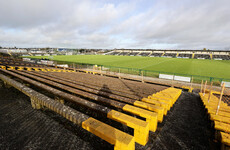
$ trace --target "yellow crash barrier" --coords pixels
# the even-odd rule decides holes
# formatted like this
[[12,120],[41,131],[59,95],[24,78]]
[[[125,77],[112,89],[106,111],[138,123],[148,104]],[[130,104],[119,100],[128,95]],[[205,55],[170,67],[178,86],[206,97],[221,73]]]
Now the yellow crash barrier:
[[157,113],[153,112],[143,109],[133,106],[126,104],[123,108],[123,110],[134,114],[137,115],[142,116],[140,117],[146,118],[146,122],[150,123],[149,124],[149,128],[151,132],[152,131],[155,132],[157,128]]
[[82,123],[82,127],[88,131],[92,133],[106,141],[114,145],[114,150],[134,150],[135,148],[135,142],[134,137],[117,129],[112,127],[97,120],[93,118],[90,118],[88,119]]
[[228,146],[230,146],[230,134],[222,132],[220,132],[221,136],[221,140],[222,144],[224,144]]
[[210,114],[210,119],[214,121],[217,121],[226,123],[230,124],[230,116],[228,117],[221,116],[213,114]]
[[[166,112],[167,110],[170,110],[170,105],[168,103],[164,103],[165,102],[158,101],[153,99],[143,98],[142,101],[147,103],[153,104],[158,106],[161,106],[161,107],[165,108]],[[167,112],[166,113],[167,113]]]
[[6,67],[4,66],[0,66],[2,69],[6,70]]
[[15,70],[15,67],[13,66],[8,66],[10,67],[6,69],[8,70]]
[[139,101],[135,101],[134,104],[134,106],[136,106],[150,110],[155,112],[159,115],[157,117],[159,122],[162,122],[163,120],[164,112],[164,108],[162,107],[147,103]]
[[135,141],[140,144],[145,146],[148,141],[149,131],[149,123],[148,123],[144,121],[133,117],[117,111],[113,110],[107,114],[107,117],[113,120],[115,120],[124,124],[125,124],[130,127],[134,129],[134,133]]
[[228,133],[230,133],[230,124],[225,123],[217,121],[214,121],[214,128],[217,130],[222,131]]

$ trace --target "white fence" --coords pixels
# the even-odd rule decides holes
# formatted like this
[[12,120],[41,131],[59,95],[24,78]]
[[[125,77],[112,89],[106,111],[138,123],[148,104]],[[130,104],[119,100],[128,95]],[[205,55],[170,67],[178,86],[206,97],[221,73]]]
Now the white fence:
[[159,73],[159,78],[173,80],[174,79],[174,75],[160,74]]
[[225,87],[230,87],[230,82],[223,81],[222,80],[221,85],[224,83],[225,83]]
[[68,64],[64,64],[60,65],[56,65],[59,67],[63,67],[68,68]]
[[55,63],[53,61],[41,60],[41,64],[49,65],[53,65]]
[[186,82],[191,82],[191,77],[178,76],[174,75],[176,76],[172,75],[162,74],[159,74],[159,78],[173,80],[181,81]]
[[178,76],[174,76],[174,80],[180,81],[189,82],[191,81],[191,78],[189,77]]

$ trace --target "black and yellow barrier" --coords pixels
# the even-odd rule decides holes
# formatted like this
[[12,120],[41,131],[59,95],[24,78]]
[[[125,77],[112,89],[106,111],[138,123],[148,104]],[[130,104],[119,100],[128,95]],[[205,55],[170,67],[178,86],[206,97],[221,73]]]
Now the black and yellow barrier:
[[24,67],[18,67],[17,71],[18,69],[19,71],[24,70]]
[[33,71],[33,68],[31,67],[26,67],[24,68],[28,71]]
[[6,66],[2,66],[1,64],[0,68],[4,69],[5,70],[6,70]]
[[48,68],[44,68],[30,67],[16,66],[1,66],[3,65],[0,66],[2,69],[9,70],[17,70],[21,71],[24,70],[31,71],[35,71],[40,72],[38,71],[49,72],[75,72],[71,70],[58,69]]
[[48,72],[46,69],[42,68],[39,69],[43,72]]
[[83,72],[90,74],[95,74],[95,75],[100,73],[94,71],[90,71],[84,70]]
[[7,66],[7,70],[15,70],[15,67],[13,66],[9,66],[8,68]]

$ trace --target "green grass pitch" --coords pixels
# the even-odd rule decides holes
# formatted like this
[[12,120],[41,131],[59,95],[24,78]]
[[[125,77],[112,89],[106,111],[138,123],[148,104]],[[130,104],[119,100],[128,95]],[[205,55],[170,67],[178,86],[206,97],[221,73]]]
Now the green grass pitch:
[[229,79],[230,77],[230,61],[226,60],[213,60],[193,59],[171,58],[155,57],[151,57],[129,56],[122,56],[100,55],[73,55],[69,56],[64,55],[60,56],[40,56],[30,57],[33,58],[51,58],[54,60],[60,61],[64,61],[80,63],[85,63],[101,65],[108,66],[121,67],[134,68],[138,69],[156,71],[176,73],[180,74],[184,74],[204,76],[219,78],[224,78]]

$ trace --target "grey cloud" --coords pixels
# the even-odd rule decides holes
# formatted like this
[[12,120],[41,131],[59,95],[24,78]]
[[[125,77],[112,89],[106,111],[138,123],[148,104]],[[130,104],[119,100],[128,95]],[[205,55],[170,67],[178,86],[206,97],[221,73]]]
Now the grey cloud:
[[187,0],[183,1],[179,0],[168,0],[156,1],[146,6],[142,4],[146,1],[121,1],[117,2],[109,1],[98,1],[86,0],[82,1],[70,0],[19,0],[0,1],[0,45],[14,45],[30,47],[31,46],[75,47],[104,48],[155,48],[161,46],[165,48],[201,48],[206,47],[212,49],[219,49],[229,47],[230,39],[230,11],[228,7],[230,6],[230,1],[226,0],[205,0],[201,1],[197,0]]
[[[154,17],[149,21],[142,20],[142,22],[148,22],[140,28],[134,29],[136,32],[135,37],[136,39],[144,42],[150,40],[157,43],[164,43],[181,45],[185,46],[186,44],[190,45],[194,45],[196,47],[202,47],[204,46],[214,48],[223,47],[224,45],[220,46],[220,44],[213,45],[213,42],[217,43],[226,44],[230,42],[229,36],[230,26],[230,20],[226,18],[230,18],[230,14],[228,8],[230,2],[220,3],[217,1],[211,1],[208,3],[202,3],[198,5],[193,6],[189,5],[185,6],[180,9],[176,7],[173,11],[169,9],[165,10],[155,17]],[[220,31],[222,34],[219,35]]]
[[65,11],[64,10],[64,14],[62,10],[66,8],[64,7],[69,5],[68,1],[60,0],[59,1],[53,0],[38,0],[40,1],[34,0],[19,0],[21,1],[15,0],[5,0],[7,1],[2,0],[0,3],[0,17],[1,23],[0,21],[0,26],[8,28],[24,28],[40,26],[54,22],[58,20],[60,16],[65,15]]

